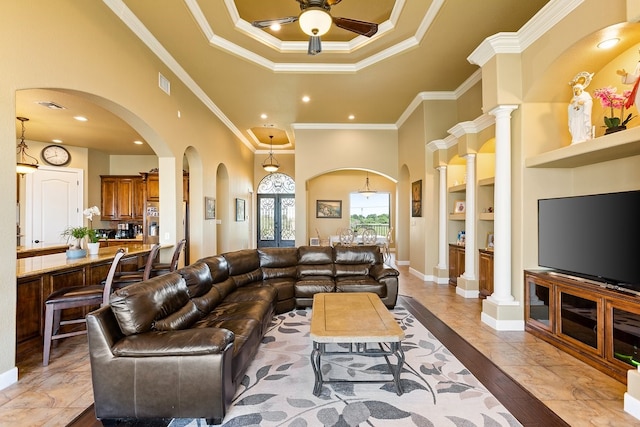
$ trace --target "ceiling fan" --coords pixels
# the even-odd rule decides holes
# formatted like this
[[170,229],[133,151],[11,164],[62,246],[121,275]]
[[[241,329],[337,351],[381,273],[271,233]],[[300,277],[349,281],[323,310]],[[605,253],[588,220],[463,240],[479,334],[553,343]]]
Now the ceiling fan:
[[315,55],[321,52],[321,46],[320,37],[328,32],[332,23],[338,27],[368,37],[374,36],[378,29],[378,25],[374,23],[352,19],[339,17],[332,17],[330,14],[331,7],[341,2],[341,0],[296,0],[300,5],[301,12],[299,16],[292,16],[273,19],[253,21],[252,25],[258,28],[265,28],[274,25],[280,25],[292,23],[298,21],[302,31],[310,36],[308,50],[308,55]]

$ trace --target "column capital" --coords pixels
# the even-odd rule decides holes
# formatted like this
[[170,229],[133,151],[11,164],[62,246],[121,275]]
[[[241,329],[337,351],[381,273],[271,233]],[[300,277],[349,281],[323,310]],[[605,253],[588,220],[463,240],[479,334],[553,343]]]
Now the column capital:
[[491,110],[489,113],[497,118],[506,117],[510,117],[511,112],[518,108],[518,105],[512,104],[508,105],[500,105]]

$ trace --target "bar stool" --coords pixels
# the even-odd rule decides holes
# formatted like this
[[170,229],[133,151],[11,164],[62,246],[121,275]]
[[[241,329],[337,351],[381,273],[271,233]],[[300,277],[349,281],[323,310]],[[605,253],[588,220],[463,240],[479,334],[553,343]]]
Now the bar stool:
[[186,243],[186,239],[182,239],[177,245],[175,249],[170,262],[168,263],[156,263],[152,265],[151,273],[151,277],[160,275],[175,271],[177,269],[180,255],[185,247]]
[[85,317],[68,320],[61,320],[61,311],[68,308],[87,307],[108,304],[114,276],[118,265],[121,259],[125,255],[125,250],[121,248],[116,252],[105,281],[100,284],[85,286],[79,286],[63,288],[53,292],[48,296],[45,302],[45,326],[44,335],[43,366],[48,366],[52,341],[77,335],[86,334],[86,328],[79,331],[75,331],[64,333],[58,333],[60,326],[71,324],[87,323]]
[[116,273],[113,282],[113,288],[118,289],[128,285],[134,283],[146,280],[150,278],[152,273],[152,268],[160,248],[160,244],[154,244],[149,254],[144,269],[133,271],[124,271]]

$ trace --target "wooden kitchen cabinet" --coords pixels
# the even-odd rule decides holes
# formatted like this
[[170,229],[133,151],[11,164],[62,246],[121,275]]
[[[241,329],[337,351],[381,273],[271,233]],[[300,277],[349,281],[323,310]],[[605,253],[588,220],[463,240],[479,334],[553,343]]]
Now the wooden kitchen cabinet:
[[141,177],[137,176],[101,176],[101,219],[106,220],[142,220],[144,213],[144,184]]
[[[143,179],[146,183],[147,201],[155,202],[159,201],[159,177],[158,173],[142,173]],[[183,201],[188,202],[189,184],[189,177],[187,173],[183,173]]]

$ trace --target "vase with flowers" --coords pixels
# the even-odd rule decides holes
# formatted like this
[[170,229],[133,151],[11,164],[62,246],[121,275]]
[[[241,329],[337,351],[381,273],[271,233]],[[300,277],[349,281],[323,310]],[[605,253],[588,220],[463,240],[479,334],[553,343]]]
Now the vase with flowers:
[[83,211],[83,215],[88,219],[89,225],[87,232],[87,237],[88,241],[87,246],[89,253],[89,255],[94,255],[98,254],[99,249],[100,245],[97,231],[92,227],[92,220],[94,215],[100,215],[100,211],[97,206],[93,206],[88,208]]
[[[70,247],[67,251],[67,258],[80,258],[86,256],[86,249],[82,248],[82,243],[88,232],[88,227],[67,227],[61,234],[62,237],[66,238],[68,243]],[[74,240],[72,245],[71,239],[75,239]]]
[[[604,108],[610,108],[610,116],[604,116],[605,129],[605,135],[626,129],[627,123],[635,117],[630,112],[625,118],[625,105],[631,94],[631,90],[627,90],[620,94],[617,93],[617,88],[609,86],[604,88],[597,89],[592,93],[596,98],[600,100],[601,104]],[[616,114],[615,110],[620,110],[619,118]]]

